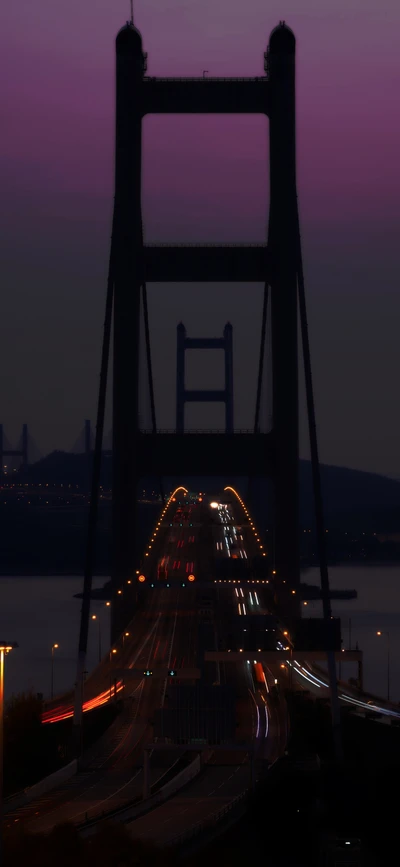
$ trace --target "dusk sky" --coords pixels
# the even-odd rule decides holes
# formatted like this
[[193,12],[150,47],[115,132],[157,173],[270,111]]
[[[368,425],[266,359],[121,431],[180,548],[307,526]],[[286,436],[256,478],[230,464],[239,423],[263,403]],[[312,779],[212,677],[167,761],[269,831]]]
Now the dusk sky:
[[[400,477],[400,291],[399,245],[400,241],[400,53],[400,3],[396,0],[143,0],[135,0],[135,23],[141,32],[150,75],[263,75],[263,55],[272,29],[283,18],[297,38],[297,131],[298,188],[321,461]],[[0,420],[10,441],[16,441],[25,420],[42,452],[72,447],[85,418],[95,418],[113,191],[115,36],[129,16],[129,0],[34,0],[9,3],[2,22],[1,259],[2,279],[0,385]],[[145,118],[143,202],[145,238],[149,241],[265,241],[268,207],[268,119],[257,116],[165,116]],[[234,326],[236,427],[252,426],[261,308],[262,286],[155,284],[148,287],[160,427],[174,426],[176,325],[182,318],[191,336],[219,335],[228,318]],[[201,381],[195,361],[189,369],[191,387],[212,386],[210,362]],[[222,426],[222,415],[213,408],[205,424]],[[188,413],[188,424],[200,425],[200,411]],[[219,385],[223,365],[215,363],[215,387]],[[302,456],[309,455],[302,423]]]

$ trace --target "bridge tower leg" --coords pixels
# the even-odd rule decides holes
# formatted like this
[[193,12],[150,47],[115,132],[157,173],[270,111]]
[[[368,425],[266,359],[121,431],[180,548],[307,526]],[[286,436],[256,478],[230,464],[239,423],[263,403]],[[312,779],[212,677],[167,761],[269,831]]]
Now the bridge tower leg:
[[4,478],[3,477],[4,455],[4,441],[3,424],[0,424],[0,479]]
[[113,358],[113,522],[112,567],[113,598],[112,609],[112,641],[131,615],[124,604],[124,594],[127,579],[132,578],[136,567],[136,552],[135,548],[137,484],[140,471],[138,454],[139,410],[139,342],[140,292],[144,277],[141,201],[142,99],[142,83],[145,65],[141,36],[132,23],[127,25],[119,33],[116,40],[116,138],[115,161],[115,211],[113,241],[115,254],[114,263],[114,335]]
[[298,490],[299,483],[298,382],[297,299],[296,172],[295,143],[295,39],[289,28],[279,26],[272,32],[267,55],[269,74],[270,102],[269,121],[270,139],[270,181],[269,246],[271,258],[271,314],[273,385],[273,423],[276,453],[275,484],[275,546],[278,587],[281,579],[286,581],[286,587],[296,587],[299,582],[299,513]]
[[176,432],[182,434],[184,430],[185,379],[185,351],[186,329],[182,322],[177,325],[177,369],[176,392]]
[[224,337],[225,345],[224,349],[225,361],[225,423],[226,433],[233,434],[234,428],[233,405],[234,407],[233,384],[233,329],[231,323],[226,323],[224,330]]

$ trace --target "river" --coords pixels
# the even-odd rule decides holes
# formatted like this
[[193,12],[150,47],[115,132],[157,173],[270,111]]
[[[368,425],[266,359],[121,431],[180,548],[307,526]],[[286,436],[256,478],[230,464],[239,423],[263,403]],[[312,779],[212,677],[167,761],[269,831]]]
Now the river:
[[[81,601],[72,597],[82,589],[82,579],[78,577],[0,577],[0,639],[18,642],[19,648],[11,652],[6,660],[5,687],[6,696],[25,691],[41,692],[48,698],[51,688],[51,650],[53,643],[60,646],[54,650],[54,694],[58,693],[72,686],[74,680]],[[342,617],[342,634],[345,649],[349,646],[349,619],[351,619],[351,638],[352,648],[357,643],[364,652],[364,688],[386,698],[387,686],[387,631],[390,637],[390,698],[400,701],[400,565],[357,565],[330,567],[331,588],[357,589],[357,600],[332,601],[333,614]],[[93,601],[91,611],[98,619],[90,624],[87,670],[93,669],[98,660],[99,622],[103,655],[109,645],[110,613],[104,602]],[[303,616],[320,616],[321,602],[310,602],[303,609]],[[309,569],[304,574],[304,581],[317,584],[319,580],[318,569]],[[356,665],[342,666],[342,675],[356,676]],[[105,578],[94,578],[94,587],[102,587]],[[378,630],[383,633],[382,638],[375,635]]]

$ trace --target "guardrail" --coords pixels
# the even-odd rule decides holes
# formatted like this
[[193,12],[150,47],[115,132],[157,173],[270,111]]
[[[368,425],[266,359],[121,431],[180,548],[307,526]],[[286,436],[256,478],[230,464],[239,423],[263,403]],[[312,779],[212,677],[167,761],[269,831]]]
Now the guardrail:
[[[178,846],[188,840],[206,831],[212,827],[218,824],[220,820],[234,809],[238,804],[249,796],[251,792],[250,788],[247,788],[226,805],[199,822],[189,828],[184,832],[171,839],[168,845],[172,847]],[[268,772],[279,762],[279,756],[268,766]]]
[[252,248],[263,248],[267,249],[268,245],[264,242],[211,242],[207,241],[193,242],[181,242],[165,241],[163,242],[153,241],[151,242],[145,242],[144,247],[147,248],[189,248],[202,248],[206,247],[215,248]]
[[89,836],[96,828],[99,823],[107,819],[112,819],[118,822],[129,823],[144,814],[154,809],[168,799],[172,795],[198,775],[202,766],[200,755],[197,755],[191,763],[167,783],[155,794],[144,800],[136,801],[127,806],[125,805],[112,811],[88,818],[79,828],[81,836]]
[[[186,436],[204,434],[215,434],[227,436],[236,435],[242,435],[265,436],[265,433],[258,431],[255,434],[253,429],[234,429],[233,434],[227,434],[225,430],[221,429],[190,429],[182,432],[182,434]],[[157,429],[155,433],[158,434],[175,434],[177,433],[176,429]],[[141,429],[140,434],[154,434],[153,429]]]
[[216,825],[243,800],[249,796],[249,789],[247,789],[235,797],[234,799],[214,813],[192,826],[186,831],[175,837],[169,842],[168,846],[178,846],[181,844]]
[[180,82],[186,82],[190,81],[201,82],[230,82],[234,83],[239,82],[253,82],[268,81],[268,76],[227,77],[225,76],[220,77],[214,76],[178,77],[154,76],[143,76],[143,82],[171,82],[175,81]]
[[36,798],[44,794],[69,779],[77,773],[77,761],[73,760],[72,762],[30,787],[5,799],[4,804],[4,815],[30,803]]
[[[338,680],[338,684],[341,684],[343,688],[349,689],[349,696],[352,697],[363,699],[367,702],[370,700],[375,702],[376,704],[385,709],[400,713],[400,702],[398,703],[390,701],[381,696],[377,696],[371,693],[361,689],[347,681]],[[328,678],[328,673],[322,666],[315,664],[312,667],[318,671],[318,673]]]

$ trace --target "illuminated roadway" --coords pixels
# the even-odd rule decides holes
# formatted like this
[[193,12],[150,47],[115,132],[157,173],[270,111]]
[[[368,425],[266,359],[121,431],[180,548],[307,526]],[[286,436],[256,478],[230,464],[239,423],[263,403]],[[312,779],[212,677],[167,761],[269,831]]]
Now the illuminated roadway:
[[[184,515],[172,500],[150,543],[146,579],[155,585],[148,593],[147,605],[125,630],[130,635],[116,646],[117,653],[106,658],[85,684],[85,701],[87,708],[114,700],[114,683],[125,701],[125,709],[106,733],[85,757],[85,770],[53,791],[24,807],[7,813],[6,822],[21,821],[28,831],[45,832],[61,822],[70,820],[79,825],[88,817],[93,819],[106,812],[140,800],[143,789],[142,748],[152,740],[154,710],[164,704],[167,681],[150,677],[126,678],[125,685],[121,676],[114,677],[114,671],[131,668],[144,670],[162,666],[173,669],[195,667],[197,659],[197,641],[198,611],[196,586],[189,583],[189,576],[197,570],[198,563],[207,559],[199,548],[199,533],[208,505],[185,507]],[[233,750],[223,756],[209,755],[209,765],[185,790],[185,807],[180,809],[175,797],[159,808],[170,817],[161,823],[166,837],[177,834],[193,820],[200,821],[210,811],[226,803],[249,787],[250,767],[247,752]],[[265,700],[254,694],[252,674],[246,665],[230,666],[209,664],[218,682],[234,684],[237,701],[237,740],[248,744],[254,739],[262,747],[258,757],[266,755],[266,744],[279,729],[277,721],[269,729]],[[150,760],[150,786],[161,781],[167,770],[177,764],[183,751],[164,752],[156,750]],[[67,718],[72,710],[72,693],[53,702],[43,718],[47,721]],[[226,548],[226,529],[222,523],[211,535],[211,545],[225,548],[222,557],[233,553]],[[243,539],[236,540],[232,531],[232,546],[245,553]],[[137,822],[142,822],[144,837],[149,820],[145,817],[134,823],[136,836],[140,829]],[[209,561],[213,560],[214,552],[209,550]],[[170,588],[162,587],[172,579]]]
[[[247,511],[242,516],[232,503],[222,503],[211,524],[209,503],[199,503],[180,507],[176,497],[172,497],[156,526],[143,560],[147,592],[146,604],[126,629],[128,636],[114,646],[118,653],[108,655],[85,684],[85,700],[87,708],[114,700],[114,684],[124,699],[124,709],[102,738],[85,756],[85,769],[58,788],[27,806],[7,813],[6,824],[20,820],[29,831],[48,831],[60,822],[71,821],[81,826],[87,817],[92,821],[113,810],[124,810],[124,820],[135,837],[150,838],[162,846],[225,808],[250,787],[252,773],[249,752],[242,746],[253,744],[255,776],[263,760],[274,762],[285,749],[287,712],[284,700],[271,695],[277,680],[287,686],[289,666],[296,684],[317,694],[329,695],[325,674],[285,658],[286,670],[281,672],[279,665],[261,667],[263,677],[256,681],[254,660],[243,660],[242,664],[206,663],[209,682],[234,686],[236,700],[236,743],[243,748],[222,752],[208,748],[207,762],[198,776],[164,803],[134,821],[129,820],[130,805],[138,803],[143,793],[143,748],[153,741],[153,718],[155,709],[162,707],[166,697],[167,681],[135,674],[132,678],[117,673],[128,668],[143,671],[163,666],[167,669],[194,668],[198,661],[198,631],[201,620],[201,598],[207,597],[206,583],[218,593],[213,615],[216,646],[226,631],[227,618],[238,618],[244,615],[268,613],[268,581],[221,583],[216,577],[220,564],[229,560],[242,561],[244,567],[257,554],[264,553],[260,539]],[[168,769],[181,770],[182,750],[155,750],[150,756],[149,785],[160,787]],[[71,712],[72,693],[54,702],[45,715],[47,721],[66,718]],[[346,689],[340,692],[341,700],[370,711],[374,708],[361,695]],[[272,647],[283,649],[289,639],[277,628]],[[377,712],[400,718],[399,711],[375,705]],[[189,575],[195,575],[196,582],[189,583]]]

